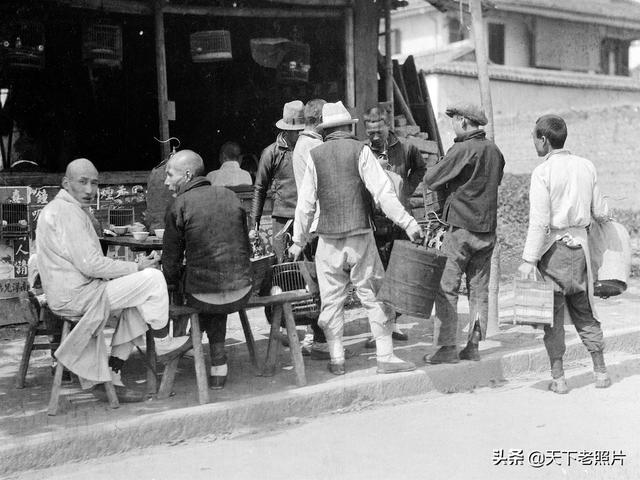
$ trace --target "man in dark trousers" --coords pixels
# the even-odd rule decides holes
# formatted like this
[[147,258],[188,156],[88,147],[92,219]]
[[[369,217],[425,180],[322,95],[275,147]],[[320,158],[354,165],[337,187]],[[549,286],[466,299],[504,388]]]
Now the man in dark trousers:
[[[426,169],[426,164],[418,148],[406,140],[398,137],[390,128],[387,116],[383,110],[377,107],[372,107],[365,114],[365,126],[369,145],[392,183],[397,196],[404,207],[410,213],[410,199],[423,179]],[[404,230],[396,225],[378,208],[374,213],[373,218],[375,226],[374,236],[383,267],[387,268],[394,240],[399,239],[407,239]],[[396,340],[408,341],[408,336],[400,330],[394,321],[393,327],[392,338]],[[375,340],[371,337],[365,344],[365,348],[375,348]]]
[[[461,104],[447,109],[446,113],[452,120],[452,125],[456,134],[455,143],[446,154],[434,167],[430,167],[425,176],[425,185],[432,190],[444,190],[446,197],[442,219],[449,225],[442,247],[447,259],[436,300],[436,313],[442,324],[438,340],[439,349],[431,356],[425,354],[424,360],[429,364],[457,363],[459,359],[480,361],[479,341],[485,338],[488,319],[488,290],[490,271],[490,261],[496,240],[497,206],[498,188],[503,176],[504,158],[500,150],[479,127],[487,124],[487,119],[481,108],[472,104]],[[469,298],[469,329],[467,346],[458,354],[457,349],[458,316],[457,312],[458,294],[463,273],[465,274]]]
[[294,174],[292,155],[300,132],[305,129],[304,110],[304,105],[301,101],[295,100],[284,105],[282,118],[275,124],[279,131],[276,141],[264,149],[261,156],[254,186],[254,193],[251,210],[251,239],[256,238],[268,189],[273,191],[273,207],[271,215],[272,223],[272,248],[279,264],[284,261],[286,246],[285,235],[276,236],[286,225],[288,221],[294,218],[297,199],[297,192]]
[[522,257],[525,262],[518,269],[526,279],[539,268],[544,277],[553,281],[558,287],[554,293],[554,320],[552,326],[545,326],[544,344],[550,360],[552,379],[549,389],[557,394],[566,394],[569,390],[564,376],[563,359],[565,351],[564,308],[566,304],[571,319],[583,343],[592,356],[596,388],[607,388],[612,384],[605,365],[603,334],[594,304],[593,291],[594,277],[590,261],[591,253],[586,231],[593,219],[600,222],[608,221],[608,206],[598,187],[596,169],[590,161],[573,154],[563,147],[567,136],[567,127],[565,121],[557,115],[545,115],[537,120],[532,133],[533,142],[537,153],[544,161],[534,169],[531,177],[530,196],[530,213],[528,233]]
[[182,285],[187,305],[200,309],[200,320],[209,340],[211,364],[210,385],[212,389],[220,389],[224,387],[228,371],[225,347],[227,313],[239,311],[251,295],[252,281],[250,261],[250,249],[244,211],[239,200],[232,190],[219,186],[212,186],[204,176],[204,166],[202,158],[192,150],[182,150],[173,155],[167,163],[165,184],[176,196],[174,203],[167,209],[165,233],[163,240],[163,269],[168,285],[175,286]]

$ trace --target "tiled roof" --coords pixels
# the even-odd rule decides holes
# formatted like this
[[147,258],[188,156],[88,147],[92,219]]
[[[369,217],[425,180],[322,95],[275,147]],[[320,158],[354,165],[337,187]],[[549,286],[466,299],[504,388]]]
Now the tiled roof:
[[[499,65],[489,65],[489,75],[491,79],[507,81],[578,88],[608,90],[640,91],[640,81],[634,78],[618,76],[601,75],[584,73],[517,67],[510,67]],[[426,74],[441,74],[470,77],[477,77],[477,65],[473,62],[451,62],[425,67],[416,60],[417,68],[422,68],[422,72]]]
[[[592,17],[635,22],[640,22],[640,2],[633,0],[482,0],[483,7],[488,10],[516,11],[547,16],[559,13],[576,17]],[[458,0],[425,0],[441,11],[454,10],[459,8]],[[466,10],[469,0],[462,0]]]

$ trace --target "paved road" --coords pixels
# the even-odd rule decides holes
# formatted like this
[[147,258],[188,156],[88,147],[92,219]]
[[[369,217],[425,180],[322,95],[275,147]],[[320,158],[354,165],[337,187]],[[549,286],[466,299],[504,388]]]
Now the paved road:
[[640,363],[638,356],[615,357],[614,367],[616,382],[609,390],[595,390],[589,370],[583,366],[571,370],[569,384],[572,389],[568,395],[560,396],[547,391],[547,376],[534,376],[468,393],[428,395],[409,402],[362,407],[311,419],[291,419],[273,428],[236,433],[223,437],[181,442],[78,464],[31,472],[14,477],[23,480],[48,479],[82,480],[247,479],[364,479],[368,480],[425,479],[640,479],[640,413],[639,409]]

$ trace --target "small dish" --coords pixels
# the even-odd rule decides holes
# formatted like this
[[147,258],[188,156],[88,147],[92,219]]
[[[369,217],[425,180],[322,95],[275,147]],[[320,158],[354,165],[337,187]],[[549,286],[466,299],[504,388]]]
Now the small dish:
[[125,235],[128,231],[128,226],[112,226],[112,230],[118,235]]
[[154,229],[155,236],[159,239],[162,240],[164,235],[165,229]]
[[131,233],[138,232],[143,232],[145,231],[145,227],[143,224],[137,223],[135,223],[129,226],[129,230]]
[[150,232],[137,231],[133,231],[132,234],[135,240],[144,241],[148,237],[149,233]]

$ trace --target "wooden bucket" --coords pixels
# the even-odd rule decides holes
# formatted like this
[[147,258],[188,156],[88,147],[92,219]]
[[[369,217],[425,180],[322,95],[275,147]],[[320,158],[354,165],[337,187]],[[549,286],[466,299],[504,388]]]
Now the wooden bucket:
[[438,250],[414,244],[405,240],[395,240],[383,285],[378,294],[378,299],[392,306],[397,312],[423,318],[430,318],[431,313],[446,261],[446,256]]

